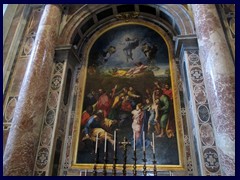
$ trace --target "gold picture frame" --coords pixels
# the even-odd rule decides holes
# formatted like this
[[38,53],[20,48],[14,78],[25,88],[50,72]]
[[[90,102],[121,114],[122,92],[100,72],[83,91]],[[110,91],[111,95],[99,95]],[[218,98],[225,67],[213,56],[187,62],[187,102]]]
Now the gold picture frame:
[[[105,28],[100,30],[93,35],[88,42],[85,47],[83,55],[83,63],[81,69],[78,74],[79,78],[82,82],[80,83],[78,88],[80,93],[77,99],[76,106],[76,114],[74,122],[72,145],[72,163],[71,168],[76,169],[84,169],[93,170],[94,166],[94,162],[88,163],[82,163],[77,162],[79,143],[81,131],[81,119],[83,111],[84,94],[86,87],[87,78],[88,72],[88,64],[90,56],[90,52],[92,48],[99,38],[106,33],[115,28],[126,26],[141,26],[147,28],[156,33],[163,39],[167,47],[170,73],[172,93],[173,104],[174,112],[174,119],[176,127],[176,131],[177,141],[176,143],[178,155],[178,164],[163,164],[165,165],[158,164],[156,165],[157,171],[178,171],[185,170],[185,165],[183,149],[184,145],[183,138],[183,126],[181,121],[180,104],[180,98],[178,93],[178,89],[176,79],[177,78],[176,71],[176,67],[174,62],[173,53],[173,48],[172,41],[165,32],[161,28],[156,25],[152,23],[141,20],[135,19],[127,22],[121,21],[112,23]],[[152,171],[155,165],[152,164],[146,164],[146,171]],[[116,170],[122,170],[124,164],[120,164],[116,163]],[[126,169],[132,171],[134,165],[126,163]],[[103,163],[99,163],[95,166],[97,170],[102,169],[104,165]],[[107,170],[111,170],[114,165],[110,163],[105,166]],[[140,171],[143,169],[143,164],[137,164],[136,169]],[[140,156],[139,159],[143,159]]]

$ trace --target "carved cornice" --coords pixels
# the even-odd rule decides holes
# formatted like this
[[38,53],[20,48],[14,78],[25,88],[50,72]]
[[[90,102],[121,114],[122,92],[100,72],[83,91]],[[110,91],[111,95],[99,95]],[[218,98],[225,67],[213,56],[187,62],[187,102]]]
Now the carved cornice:
[[175,42],[175,50],[174,48],[175,57],[178,58],[182,56],[183,55],[182,52],[187,49],[198,49],[198,45],[197,38],[196,34],[192,34],[190,35],[179,35],[174,37],[173,39]]

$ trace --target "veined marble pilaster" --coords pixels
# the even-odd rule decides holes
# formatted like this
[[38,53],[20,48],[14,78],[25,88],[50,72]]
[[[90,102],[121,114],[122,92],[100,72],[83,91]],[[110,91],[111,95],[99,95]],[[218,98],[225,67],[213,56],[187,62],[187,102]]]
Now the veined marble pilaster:
[[203,72],[205,79],[206,90],[209,101],[212,118],[214,133],[215,131],[216,143],[221,166],[222,175],[235,175],[235,68],[233,62],[225,37],[217,12],[215,5],[211,4],[194,4],[192,6],[199,46],[200,57],[203,67]]
[[61,11],[59,7],[55,5],[46,5],[41,19],[32,51],[31,55],[19,95],[18,101],[16,106],[11,128],[8,138],[3,159],[3,170],[5,176],[20,176],[33,175],[34,164],[42,121],[47,98],[47,94],[48,90],[53,62],[54,49],[61,18]]

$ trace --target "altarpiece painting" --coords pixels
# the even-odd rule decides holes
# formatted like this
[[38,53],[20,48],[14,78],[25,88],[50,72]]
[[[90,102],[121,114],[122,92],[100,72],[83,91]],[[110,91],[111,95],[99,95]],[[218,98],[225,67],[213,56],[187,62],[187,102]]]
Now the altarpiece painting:
[[[146,150],[146,165],[150,167],[153,163],[153,150],[155,154],[157,167],[176,167],[180,165],[179,146],[175,110],[174,102],[176,98],[174,92],[174,88],[171,73],[171,66],[168,46],[162,36],[153,29],[143,25],[137,24],[125,24],[107,30],[97,38],[89,50],[86,73],[81,110],[81,119],[79,125],[79,134],[77,147],[76,164],[86,168],[95,163],[95,153],[98,153],[98,164],[102,164],[106,163],[109,169],[115,158],[117,166],[120,167],[126,162],[128,168],[135,161],[140,169],[144,163],[143,160],[143,151]],[[123,142],[130,144],[126,147],[127,156],[125,158]],[[134,154],[134,150],[136,150],[136,159],[133,158]],[[107,151],[107,162],[106,156]]]

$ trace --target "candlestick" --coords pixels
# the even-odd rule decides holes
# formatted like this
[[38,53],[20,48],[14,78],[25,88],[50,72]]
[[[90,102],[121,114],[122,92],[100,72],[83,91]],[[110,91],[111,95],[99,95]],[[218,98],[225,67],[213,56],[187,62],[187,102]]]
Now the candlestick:
[[107,176],[106,166],[107,162],[107,149],[106,151],[107,143],[107,134],[105,131],[105,138],[104,151],[104,155],[103,159],[104,157],[103,171],[103,176]]
[[155,155],[155,142],[154,137],[154,133],[153,131],[152,136],[153,148],[153,152]]
[[135,134],[135,130],[134,132],[134,152],[136,149],[136,143]]
[[107,133],[105,131],[105,139],[104,148],[104,152],[106,152],[107,142]]
[[112,175],[115,176],[116,176],[116,159],[117,161],[115,151],[113,157],[113,162]]
[[95,154],[97,154],[98,142],[98,135],[97,133],[96,139],[95,150]]
[[134,155],[133,153],[134,157],[132,159],[134,160],[133,169],[133,175],[136,176],[137,175],[136,164],[137,158],[136,153],[136,149],[134,149]]
[[82,176],[82,172],[81,170],[79,176]]
[[114,149],[113,158],[113,162],[112,175],[115,176],[116,176],[116,129],[114,132]]
[[95,162],[93,168],[93,176],[97,176],[97,169],[98,157],[98,153],[95,153]]
[[146,153],[145,149],[146,151],[145,146],[145,131],[143,131],[143,160],[144,164],[143,165],[143,175],[146,176],[147,175],[146,166],[147,159],[146,158]]
[[108,153],[104,152],[104,159],[103,170],[102,174],[103,172],[103,176],[107,176],[106,166],[107,160],[107,154]]
[[145,131],[143,131],[143,151],[145,151]]
[[154,166],[153,170],[154,176],[157,176],[157,170],[156,165],[157,161],[156,163],[155,153],[153,153],[153,161],[152,161]]
[[116,129],[114,132],[114,151],[116,151]]
[[85,176],[87,176],[87,170],[85,170]]
[[97,176],[97,169],[96,166],[97,168],[98,155],[97,151],[98,147],[98,135],[100,134],[97,134],[96,139],[95,152],[95,162],[93,168],[93,176]]
[[144,161],[143,168],[143,175],[146,176],[147,175],[146,166],[147,159],[146,158],[146,152],[144,149],[143,154],[143,163]]

